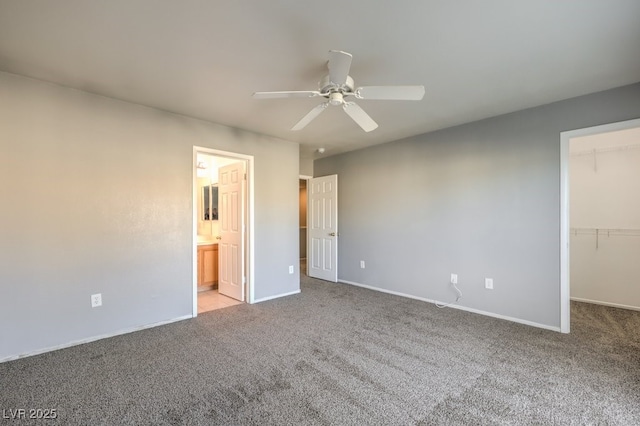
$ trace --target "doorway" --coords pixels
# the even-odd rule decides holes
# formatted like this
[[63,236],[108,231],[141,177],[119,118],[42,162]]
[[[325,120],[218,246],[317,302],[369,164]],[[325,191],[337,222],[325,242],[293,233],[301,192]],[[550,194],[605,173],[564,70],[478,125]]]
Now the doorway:
[[300,275],[307,275],[307,215],[308,204],[307,189],[307,181],[312,177],[304,176],[300,176],[299,179],[299,250],[300,255],[299,258]]
[[[227,307],[242,303],[253,303],[253,295],[253,157],[235,153],[194,146],[193,157],[193,303],[192,313],[194,317],[203,312]],[[234,178],[231,186],[229,176]]]
[[[570,302],[571,298],[570,285],[571,265],[570,246],[572,226],[576,234],[578,231],[577,226],[583,226],[579,224],[572,224],[570,220],[570,169],[571,141],[579,138],[627,130],[640,127],[640,119],[639,119],[575,130],[561,133],[561,180],[560,185],[561,191],[560,196],[561,204],[560,208],[561,214],[560,228],[561,232],[560,239],[560,318],[561,332],[570,333]],[[580,232],[593,232],[597,244],[599,236],[599,228],[595,226],[591,228],[581,228]],[[612,229],[608,227],[609,235]],[[597,163],[593,164],[597,169]],[[594,150],[594,159],[596,154]]]

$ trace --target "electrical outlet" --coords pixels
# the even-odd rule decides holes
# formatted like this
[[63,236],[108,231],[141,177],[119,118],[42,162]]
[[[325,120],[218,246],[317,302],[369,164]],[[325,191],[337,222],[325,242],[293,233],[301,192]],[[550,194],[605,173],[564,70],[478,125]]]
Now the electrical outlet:
[[360,267],[361,269],[365,269],[365,262],[366,261],[362,260],[360,262]]
[[457,284],[458,282],[458,275],[453,273],[451,274],[450,283],[453,284]]
[[493,289],[493,279],[491,278],[485,278],[485,288],[488,289]]
[[295,266],[291,265],[289,267],[289,274],[293,274],[294,272],[294,267]]
[[102,300],[101,293],[97,293],[99,294],[95,294],[91,295],[91,304],[92,308],[98,307],[102,305]]

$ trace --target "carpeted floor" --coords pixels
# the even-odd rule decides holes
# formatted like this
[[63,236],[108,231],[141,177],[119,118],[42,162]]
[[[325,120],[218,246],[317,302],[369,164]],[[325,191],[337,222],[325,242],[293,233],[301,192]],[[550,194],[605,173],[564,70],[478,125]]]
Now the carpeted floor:
[[37,356],[0,364],[0,406],[7,424],[24,423],[6,418],[13,409],[56,409],[57,419],[37,424],[94,425],[149,424],[172,425],[460,425],[640,425],[640,312],[576,303],[572,304],[572,334],[565,335],[416,301],[342,284],[334,284],[303,277],[302,294],[255,305],[240,305],[200,315],[194,319],[103,340]]

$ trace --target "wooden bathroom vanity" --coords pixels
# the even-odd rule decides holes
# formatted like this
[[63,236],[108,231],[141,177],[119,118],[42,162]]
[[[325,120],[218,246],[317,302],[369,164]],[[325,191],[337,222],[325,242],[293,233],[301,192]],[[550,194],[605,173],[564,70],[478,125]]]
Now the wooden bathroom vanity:
[[197,277],[198,281],[197,282],[199,290],[209,288],[217,288],[218,284],[218,244],[198,244],[197,249],[197,264],[198,272]]

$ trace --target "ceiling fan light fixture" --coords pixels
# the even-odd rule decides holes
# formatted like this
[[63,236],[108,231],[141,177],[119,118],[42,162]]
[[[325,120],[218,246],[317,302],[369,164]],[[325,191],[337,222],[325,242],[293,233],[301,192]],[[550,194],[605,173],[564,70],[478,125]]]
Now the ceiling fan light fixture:
[[329,102],[331,105],[336,106],[343,104],[344,100],[343,95],[341,92],[332,92],[329,97]]

